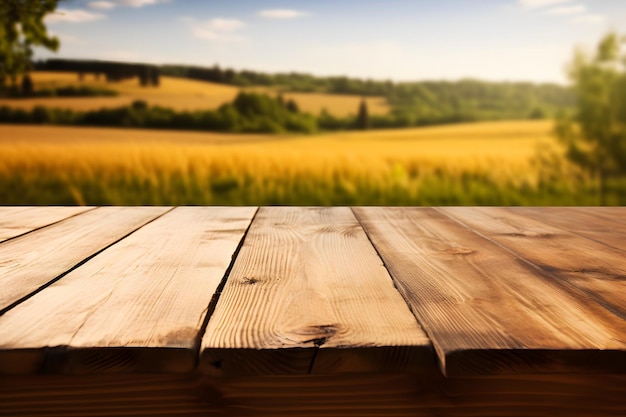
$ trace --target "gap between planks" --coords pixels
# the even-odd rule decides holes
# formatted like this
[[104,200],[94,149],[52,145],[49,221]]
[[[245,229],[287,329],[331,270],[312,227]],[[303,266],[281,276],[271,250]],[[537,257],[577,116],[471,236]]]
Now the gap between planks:
[[233,252],[241,242],[244,231],[249,227],[256,207],[228,208],[220,207],[198,208],[179,207],[170,211],[65,275],[62,279],[9,311],[0,318],[0,332],[7,336],[0,340],[0,360],[3,369],[11,373],[62,372],[73,373],[106,372],[191,372],[196,366],[198,334],[217,287],[223,281],[225,270],[233,261]]
[[[0,317],[13,308],[42,291],[111,246],[121,241],[172,209],[168,207],[149,207],[145,208],[127,207],[102,207],[83,212],[4,242],[0,243],[0,283],[4,290],[0,295]],[[98,224],[103,222],[105,230],[98,234],[99,229],[104,228]],[[124,215],[123,220],[119,222],[120,215]]]
[[504,249],[432,208],[399,208],[355,208],[356,213],[406,300],[412,305],[419,320],[435,346],[445,373],[449,375],[524,372],[534,371],[551,372],[577,371],[586,372],[623,372],[625,367],[623,359],[625,352],[624,323],[600,306],[588,303],[571,292],[565,292],[547,277],[518,263],[514,257]]
[[253,223],[220,298],[203,340],[200,370],[212,375],[298,374],[325,372],[359,372],[402,369],[420,372],[436,365],[431,344],[395,287],[387,271],[349,207],[261,207]]

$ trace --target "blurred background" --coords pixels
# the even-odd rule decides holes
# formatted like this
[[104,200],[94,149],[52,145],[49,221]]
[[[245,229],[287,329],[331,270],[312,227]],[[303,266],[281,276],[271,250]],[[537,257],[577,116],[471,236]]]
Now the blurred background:
[[291,1],[109,0],[2,0],[0,7],[0,205],[623,205],[626,201],[626,2],[619,0],[399,0]]

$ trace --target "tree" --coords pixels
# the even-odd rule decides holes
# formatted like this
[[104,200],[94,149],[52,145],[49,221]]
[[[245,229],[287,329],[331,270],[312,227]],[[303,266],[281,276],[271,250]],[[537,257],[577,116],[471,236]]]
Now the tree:
[[293,99],[289,99],[286,103],[286,109],[291,112],[294,113],[298,113],[299,111],[299,107],[297,103]]
[[26,73],[31,69],[32,46],[41,46],[54,51],[58,49],[59,43],[58,39],[48,34],[43,20],[46,15],[53,12],[56,8],[58,0],[1,0],[0,5],[0,88],[4,86],[8,76],[14,89],[17,89],[17,80],[20,75]]
[[22,77],[22,87],[21,87],[23,96],[27,96],[32,95],[34,89],[33,87],[33,83],[31,77],[27,74]]
[[155,87],[159,87],[160,85],[160,72],[158,68],[152,68],[151,75],[151,85]]
[[556,127],[557,136],[565,144],[567,158],[597,178],[599,185],[599,202],[605,206],[608,182],[612,178],[626,175],[626,55],[623,50],[626,38],[621,38],[615,33],[610,33],[602,39],[593,55],[588,54],[581,50],[577,50],[569,69],[569,76],[573,83],[577,98],[576,111],[573,116],[560,118]]
[[357,128],[360,129],[368,129],[369,125],[369,118],[367,104],[364,98],[362,100],[359,106],[357,118],[356,123]]

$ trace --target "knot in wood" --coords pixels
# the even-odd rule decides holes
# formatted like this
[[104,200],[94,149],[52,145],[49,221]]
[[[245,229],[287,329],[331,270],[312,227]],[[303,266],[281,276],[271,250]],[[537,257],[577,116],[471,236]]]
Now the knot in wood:
[[253,277],[243,277],[242,281],[242,284],[253,285],[261,281],[260,279]]
[[312,343],[317,347],[321,346],[327,342],[330,338],[336,334],[339,330],[338,326],[333,324],[329,324],[327,325],[311,325],[304,327],[300,328],[293,332],[296,336],[297,334],[300,343]]

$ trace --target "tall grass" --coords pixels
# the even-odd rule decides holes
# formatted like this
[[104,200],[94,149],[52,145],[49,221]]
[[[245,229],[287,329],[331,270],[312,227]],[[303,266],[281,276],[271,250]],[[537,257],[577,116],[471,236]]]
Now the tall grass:
[[[249,136],[126,130],[7,126],[0,128],[0,204],[171,205],[572,205],[597,205],[594,183],[583,176],[572,177],[577,172],[558,158],[540,167],[532,164],[538,143],[551,144],[550,125],[545,122],[506,122],[423,129],[348,133],[302,137]],[[619,192],[611,202],[619,203]]]

